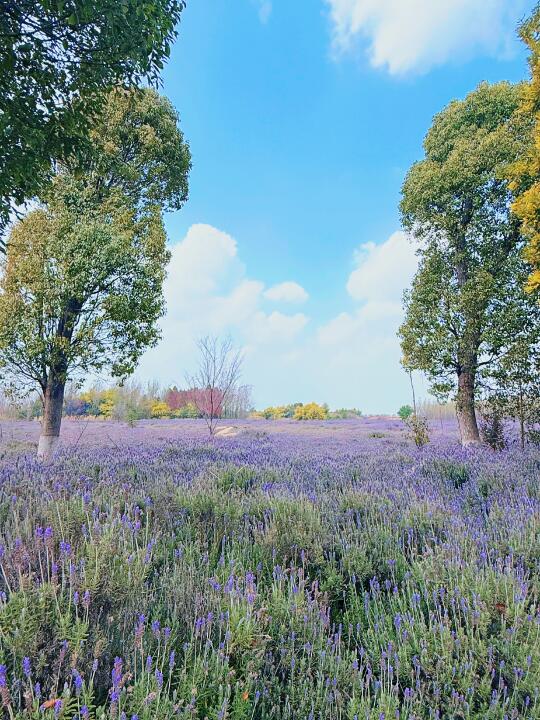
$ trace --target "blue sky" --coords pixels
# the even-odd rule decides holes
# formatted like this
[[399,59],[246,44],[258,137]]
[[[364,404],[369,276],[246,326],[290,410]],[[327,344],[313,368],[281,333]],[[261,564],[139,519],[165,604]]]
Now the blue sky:
[[166,219],[173,257],[166,287],[168,314],[163,320],[163,342],[144,357],[138,377],[180,384],[195,362],[195,339],[207,333],[232,336],[245,351],[244,382],[253,385],[256,406],[314,400],[336,406],[356,406],[367,412],[392,412],[409,399],[408,383],[399,366],[399,346],[394,335],[401,319],[400,298],[415,269],[413,248],[400,230],[398,207],[401,183],[408,166],[422,155],[422,140],[434,114],[454,98],[461,98],[481,81],[520,80],[527,76],[526,55],[515,35],[515,24],[533,8],[532,0],[338,0],[191,0],[184,14],[177,43],[164,73],[163,90],[177,108],[193,157],[189,203]]

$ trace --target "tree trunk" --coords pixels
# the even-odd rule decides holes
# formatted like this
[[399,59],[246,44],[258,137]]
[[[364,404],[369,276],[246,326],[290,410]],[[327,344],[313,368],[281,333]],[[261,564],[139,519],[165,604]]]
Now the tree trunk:
[[523,394],[522,387],[520,381],[519,390],[519,415],[520,435],[520,439],[521,449],[524,450],[525,448],[525,420],[524,415]]
[[49,379],[45,390],[44,409],[41,433],[39,440],[37,455],[39,460],[47,461],[51,458],[59,441],[59,437],[62,417],[65,383],[53,377]]
[[469,370],[462,370],[458,375],[458,390],[457,395],[456,410],[462,445],[467,446],[480,444],[480,437],[475,410],[474,391],[475,380],[473,371]]

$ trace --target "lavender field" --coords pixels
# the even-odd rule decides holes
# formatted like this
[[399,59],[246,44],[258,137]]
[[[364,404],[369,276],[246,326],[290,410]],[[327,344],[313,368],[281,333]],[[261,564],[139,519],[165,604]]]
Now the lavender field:
[[406,438],[397,419],[364,419],[316,423],[245,421],[233,426],[230,436],[209,441],[199,421],[146,421],[133,428],[113,423],[64,423],[62,452],[52,464],[40,465],[34,458],[38,423],[3,423],[0,470],[1,566],[0,641],[0,689],[5,714],[13,718],[249,719],[312,720],[327,719],[540,718],[540,605],[540,452],[461,450],[451,427],[433,427],[434,442],[419,451]]

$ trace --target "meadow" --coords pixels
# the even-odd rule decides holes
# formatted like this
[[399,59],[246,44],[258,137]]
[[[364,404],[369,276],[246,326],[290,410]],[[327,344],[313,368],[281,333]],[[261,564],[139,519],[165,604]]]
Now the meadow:
[[133,428],[113,423],[64,422],[62,451],[53,462],[42,466],[34,457],[38,423],[3,423],[0,468],[0,694],[6,718],[88,718],[248,720],[364,720],[470,718],[499,720],[540,717],[540,607],[540,451],[511,448],[502,452],[461,449],[451,426],[433,425],[433,442],[419,450],[407,439],[397,419],[370,418],[329,422],[247,421],[236,423],[234,435],[209,440],[200,421],[144,421]]

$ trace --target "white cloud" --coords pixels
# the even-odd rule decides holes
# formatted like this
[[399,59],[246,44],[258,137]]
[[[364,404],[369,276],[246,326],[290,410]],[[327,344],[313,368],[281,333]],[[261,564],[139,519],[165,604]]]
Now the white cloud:
[[308,322],[308,317],[302,313],[298,313],[294,315],[286,315],[279,312],[275,311],[266,316],[263,312],[258,312],[254,318],[254,322],[250,334],[250,339],[261,343],[288,342],[295,339]]
[[354,255],[355,266],[346,281],[347,290],[356,305],[352,310],[338,313],[327,321],[317,323],[302,312],[289,314],[275,310],[265,311],[267,300],[299,301],[308,295],[302,287],[291,280],[266,289],[262,280],[250,278],[240,258],[237,241],[226,233],[208,225],[199,224],[191,227],[182,241],[173,246],[171,264],[165,289],[168,311],[162,322],[163,339],[158,346],[145,354],[139,374],[144,379],[154,378],[163,384],[182,383],[185,373],[194,367],[196,356],[195,340],[203,334],[230,335],[245,352],[244,381],[254,386],[255,399],[258,406],[298,401],[327,401],[333,406],[357,406],[368,412],[391,412],[408,400],[408,384],[399,364],[400,350],[396,333],[403,315],[400,299],[416,268],[416,257],[404,233],[396,232],[381,244],[365,243]]
[[397,332],[403,318],[401,298],[404,290],[409,286],[417,266],[417,259],[406,235],[402,232],[395,232],[383,243],[377,244],[370,242],[362,245],[354,255],[356,267],[349,276],[346,286],[351,297],[360,303],[355,310],[341,313],[317,328],[314,355],[320,358],[318,373],[320,383],[332,388],[334,395],[333,404],[343,406],[357,405],[369,412],[395,412],[400,403],[408,400],[408,388],[405,376],[400,367],[400,347]]
[[273,286],[266,290],[264,295],[267,299],[278,302],[302,303],[308,299],[308,294],[302,286],[295,282],[287,281]]
[[370,62],[375,67],[384,67],[393,75],[412,71],[424,71],[437,64],[481,52],[494,55],[506,52],[515,38],[515,27],[524,14],[533,5],[532,0],[324,0],[329,8],[332,26],[334,50],[338,53],[349,51],[354,47],[359,38],[367,39]]
[[362,301],[393,301],[400,302],[403,289],[409,285],[417,267],[417,259],[412,244],[404,232],[398,231],[391,235],[387,241],[378,245],[372,242],[362,245],[355,255],[357,267],[351,274],[347,283],[347,290],[354,299]]
[[[260,346],[276,343],[283,347],[292,342],[308,322],[308,318],[300,313],[289,315],[275,311],[267,313],[261,309],[266,295],[264,282],[247,277],[245,266],[238,257],[237,242],[230,235],[208,224],[196,224],[191,226],[183,239],[172,247],[172,254],[164,289],[167,311],[161,323],[162,339],[158,346],[148,351],[143,358],[140,375],[158,378],[162,383],[181,382],[185,372],[194,363],[196,339],[206,334],[232,335],[238,344],[248,346],[253,344]],[[291,282],[296,291],[303,290],[297,283]]]

